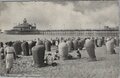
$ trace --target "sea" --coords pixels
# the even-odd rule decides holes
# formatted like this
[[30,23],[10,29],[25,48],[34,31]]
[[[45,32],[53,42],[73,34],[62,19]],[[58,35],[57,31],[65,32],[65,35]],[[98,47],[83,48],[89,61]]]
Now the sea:
[[0,42],[16,41],[18,40],[23,41],[24,40],[29,41],[34,40],[39,38],[40,39],[42,40],[47,39],[49,40],[52,39],[64,37],[65,38],[71,37],[75,37],[77,36],[73,36],[59,35],[10,35],[3,33],[1,33],[0,36]]

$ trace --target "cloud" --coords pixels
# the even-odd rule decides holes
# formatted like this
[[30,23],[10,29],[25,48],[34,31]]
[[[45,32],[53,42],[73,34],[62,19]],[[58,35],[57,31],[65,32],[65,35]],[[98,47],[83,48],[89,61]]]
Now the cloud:
[[[71,2],[66,1],[64,2],[56,1],[50,2],[52,1],[45,2],[41,1],[43,2],[7,2],[2,5],[3,6],[7,6],[1,9],[0,10],[1,14],[0,15],[0,28],[5,29],[9,29],[18,24],[18,23],[22,23],[22,20],[25,18],[27,18],[29,23],[36,23],[38,29],[72,29],[89,28],[99,28],[99,24],[103,25],[107,25],[114,26],[118,24],[118,7],[115,1],[111,2],[103,2],[99,3],[95,1],[74,1],[76,2],[70,1]],[[0,5],[1,7],[1,2]]]
[[2,2],[0,2],[0,13],[1,15],[1,11],[6,10],[7,6],[6,3]]
[[80,2],[76,1],[73,1],[74,9],[75,11],[79,12],[83,12],[83,13],[87,11],[89,12],[90,11],[95,11],[99,9],[106,8],[104,7],[109,7],[110,5],[117,4],[117,1],[78,1]]

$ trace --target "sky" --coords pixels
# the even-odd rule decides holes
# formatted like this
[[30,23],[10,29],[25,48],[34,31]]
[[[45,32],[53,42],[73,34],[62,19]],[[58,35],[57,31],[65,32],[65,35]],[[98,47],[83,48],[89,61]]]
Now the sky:
[[5,30],[10,29],[20,23],[22,23],[24,18],[25,18],[29,21],[27,22],[31,24],[37,23],[36,24],[37,29],[43,30],[48,29],[52,30],[53,29],[80,29],[97,28],[102,28],[105,26],[107,26],[114,27],[119,25],[119,9],[118,2],[116,1],[41,1],[39,2],[0,2],[0,29]]

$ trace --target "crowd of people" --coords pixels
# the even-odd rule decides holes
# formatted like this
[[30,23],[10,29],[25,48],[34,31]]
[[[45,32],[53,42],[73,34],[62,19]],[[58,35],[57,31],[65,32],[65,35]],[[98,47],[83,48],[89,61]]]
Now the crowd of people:
[[[0,42],[0,60],[5,60],[6,68],[6,73],[10,73],[12,67],[14,62],[14,60],[19,58],[19,55],[28,56],[33,56],[34,66],[37,67],[42,67],[48,65],[55,66],[58,64],[53,60],[61,60],[76,59],[80,59],[81,57],[81,50],[85,49],[87,52],[90,58],[89,61],[97,61],[97,58],[95,54],[95,48],[98,47],[102,47],[104,44],[106,47],[108,55],[109,54],[116,54],[114,47],[119,46],[119,38],[117,37],[111,37],[107,38],[103,37],[97,38],[92,37],[84,38],[76,37],[78,38],[73,37],[69,38],[65,38],[61,37],[62,38],[50,39],[46,39],[42,40],[38,38],[39,39],[28,41],[11,41],[3,43],[4,42]],[[53,55],[52,51],[52,47],[55,47],[55,52]]]

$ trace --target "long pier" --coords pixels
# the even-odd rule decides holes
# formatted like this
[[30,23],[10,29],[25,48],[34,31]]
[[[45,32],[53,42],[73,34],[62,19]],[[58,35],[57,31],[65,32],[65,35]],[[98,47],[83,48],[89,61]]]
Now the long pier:
[[39,30],[39,33],[42,35],[62,35],[73,36],[77,36],[88,37],[92,36],[92,37],[96,36],[94,37],[107,37],[111,36],[116,37],[114,36],[119,36],[119,30],[118,29],[106,30],[97,30],[93,29],[95,30],[91,29],[93,30],[88,29],[86,30]]

